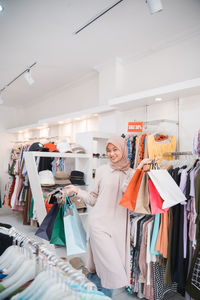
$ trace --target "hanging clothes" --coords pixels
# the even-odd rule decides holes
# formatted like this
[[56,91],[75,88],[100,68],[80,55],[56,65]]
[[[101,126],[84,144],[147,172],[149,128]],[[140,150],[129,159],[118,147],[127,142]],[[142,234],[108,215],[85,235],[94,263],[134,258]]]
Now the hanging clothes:
[[[148,138],[148,150],[149,158],[159,158],[158,163],[162,161],[164,158],[163,159],[163,154],[167,152],[175,152],[176,150],[176,136],[169,136],[167,140],[161,141],[156,141],[155,136],[153,135],[149,135]],[[170,155],[165,158],[165,159],[170,160],[174,159],[172,158],[174,157]]]

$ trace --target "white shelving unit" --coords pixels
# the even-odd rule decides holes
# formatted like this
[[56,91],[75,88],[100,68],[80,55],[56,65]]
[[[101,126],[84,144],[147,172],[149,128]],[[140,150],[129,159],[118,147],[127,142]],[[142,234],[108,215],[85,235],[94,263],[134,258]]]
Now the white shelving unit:
[[[24,155],[26,167],[29,179],[31,189],[34,200],[35,207],[39,224],[41,224],[43,220],[46,215],[46,211],[42,192],[41,186],[40,184],[38,171],[36,165],[35,157],[58,157],[71,159],[75,159],[75,169],[84,172],[85,175],[86,173],[85,180],[87,186],[89,178],[87,173],[88,167],[89,169],[91,159],[91,155],[83,154],[66,153],[46,152],[33,152],[29,151],[31,152],[25,152]],[[85,215],[83,212],[82,216]]]
[[[77,143],[84,147],[87,154],[64,153],[50,152],[38,152],[30,151],[24,153],[25,162],[30,183],[32,194],[34,199],[35,207],[39,224],[41,224],[43,220],[46,215],[46,210],[44,202],[43,195],[39,179],[39,176],[36,164],[35,157],[57,157],[69,159],[74,159],[75,163],[75,170],[83,171],[85,175],[85,180],[87,189],[90,190],[94,182],[92,175],[92,169],[98,167],[97,163],[101,162],[106,163],[107,159],[97,159],[93,158],[93,152],[97,151],[101,153],[105,153],[105,146],[107,139],[113,135],[113,134],[104,133],[100,132],[86,132],[84,133],[78,133],[76,137]],[[82,213],[81,216],[84,216],[88,213]]]
[[76,142],[85,148],[86,151],[90,157],[89,162],[88,168],[86,173],[87,175],[88,189],[90,190],[92,187],[94,183],[93,174],[93,169],[99,168],[98,167],[102,164],[106,164],[108,160],[105,158],[95,158],[93,157],[93,153],[106,154],[105,146],[108,139],[114,135],[114,133],[98,132],[85,132],[81,133],[77,133],[76,136]]

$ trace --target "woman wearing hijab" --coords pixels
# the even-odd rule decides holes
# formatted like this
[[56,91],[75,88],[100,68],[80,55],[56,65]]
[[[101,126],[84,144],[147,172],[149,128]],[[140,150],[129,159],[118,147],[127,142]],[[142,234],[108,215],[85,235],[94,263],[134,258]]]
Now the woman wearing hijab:
[[[113,137],[106,143],[106,150],[110,163],[99,167],[96,171],[95,182],[93,190],[89,193],[80,189],[76,186],[71,185],[66,187],[68,196],[74,193],[86,203],[93,207],[88,219],[89,229],[88,255],[87,260],[87,267],[90,272],[88,278],[96,284],[98,289],[108,296],[112,298],[113,290],[124,286],[129,285],[130,267],[130,227],[128,209],[118,205],[126,188],[135,171],[129,167],[130,163],[128,159],[128,151],[126,141],[120,137]],[[152,159],[144,159],[137,168],[141,168],[146,164],[151,163]]]

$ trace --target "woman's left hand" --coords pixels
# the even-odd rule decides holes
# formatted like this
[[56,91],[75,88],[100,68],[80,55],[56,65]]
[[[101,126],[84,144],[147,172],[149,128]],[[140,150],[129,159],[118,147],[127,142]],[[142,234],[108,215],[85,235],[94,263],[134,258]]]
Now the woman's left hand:
[[145,165],[149,165],[152,164],[152,161],[156,162],[155,161],[157,160],[154,159],[146,158],[142,160],[138,166],[137,169],[142,169]]
[[74,194],[78,194],[79,189],[78,188],[77,186],[72,185],[68,185],[64,187],[66,190],[68,196],[70,196]]

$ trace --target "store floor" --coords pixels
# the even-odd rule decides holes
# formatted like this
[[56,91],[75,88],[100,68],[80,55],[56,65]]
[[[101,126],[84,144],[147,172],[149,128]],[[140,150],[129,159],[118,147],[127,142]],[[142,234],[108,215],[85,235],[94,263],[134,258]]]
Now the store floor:
[[[66,257],[66,251],[65,247],[56,247],[55,249],[54,245],[51,245],[46,241],[34,235],[37,229],[38,228],[34,227],[25,225],[22,224],[22,213],[13,211],[9,208],[2,207],[1,209],[0,207],[0,222],[9,224],[25,234],[31,238],[35,240],[40,241],[45,244],[45,246],[59,257]],[[115,290],[113,298],[115,300],[126,300],[131,299],[133,300],[138,298],[127,294],[124,290],[123,288]],[[82,255],[82,259],[85,263],[85,257],[83,256]]]

